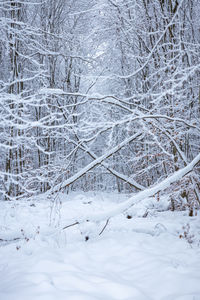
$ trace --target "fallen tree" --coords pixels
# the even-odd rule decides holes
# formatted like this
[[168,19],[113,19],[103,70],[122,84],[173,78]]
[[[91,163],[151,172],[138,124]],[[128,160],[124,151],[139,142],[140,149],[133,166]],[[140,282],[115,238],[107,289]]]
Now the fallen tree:
[[181,179],[185,176],[189,174],[200,161],[200,154],[198,154],[187,166],[179,170],[159,183],[152,187],[151,187],[139,192],[131,197],[126,201],[122,203],[117,205],[115,208],[104,213],[101,213],[84,216],[82,219],[81,217],[72,224],[64,227],[62,228],[64,229],[68,228],[68,227],[84,223],[89,221],[98,222],[107,220],[107,223],[110,218],[111,218],[122,213],[123,213],[144,199],[152,196],[170,187],[170,185]]

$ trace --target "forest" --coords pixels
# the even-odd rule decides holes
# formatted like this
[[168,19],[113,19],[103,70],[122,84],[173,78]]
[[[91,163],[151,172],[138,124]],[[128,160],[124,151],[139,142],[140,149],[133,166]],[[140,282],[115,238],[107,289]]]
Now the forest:
[[[200,37],[200,0],[0,0],[0,260],[0,299],[5,300],[13,299],[70,300],[118,300],[200,300],[200,289],[196,279],[200,279],[199,249],[200,243]],[[33,261],[39,259],[38,253],[45,252],[35,273],[42,280],[31,277],[30,281],[36,285],[46,280],[42,277],[45,269],[46,277],[50,278],[57,260],[56,255],[61,254],[63,260],[67,259],[59,248],[73,247],[67,250],[73,262],[70,268],[75,268],[76,258],[82,267],[82,276],[89,279],[86,290],[80,288],[85,284],[78,276],[78,269],[69,275],[68,290],[63,291],[64,279],[60,280],[56,291],[51,291],[50,285],[38,288],[23,288],[27,270],[32,268]],[[140,249],[143,254],[137,258],[146,261],[147,266],[146,291],[140,294],[139,287],[143,280],[140,276],[135,287],[125,285],[123,273],[118,283],[109,274],[117,272],[116,264],[134,249]],[[168,257],[166,250],[172,242],[175,248],[171,254],[173,265],[185,266],[189,273],[183,278],[172,272],[167,282],[174,281],[174,285],[169,294],[156,290],[155,283],[150,281],[150,272],[154,271],[157,279],[157,265],[147,261],[156,248],[155,262],[159,256]],[[106,246],[112,244],[104,256],[104,263],[111,261],[112,266],[101,275],[107,283],[102,284],[102,294],[98,289],[96,280],[91,283],[89,278],[97,278],[101,272],[100,261],[95,261]],[[85,252],[84,261],[90,254],[98,266],[96,271],[86,271],[81,258],[81,251]],[[17,259],[19,266],[25,266],[21,273],[13,275]],[[145,239],[151,238],[151,249],[141,248]],[[112,258],[114,249],[125,254]],[[159,268],[168,270],[169,265],[162,261]],[[129,243],[134,231],[137,244]],[[185,265],[191,250],[193,261]],[[185,285],[185,290],[181,293],[178,283]],[[128,279],[135,278],[131,267]],[[47,254],[50,263],[45,266],[44,259]],[[73,255],[78,246],[81,242],[80,251]],[[123,252],[119,246],[121,239],[124,246]],[[14,286],[9,292],[8,281]],[[4,265],[5,253],[9,253]],[[190,273],[194,277],[189,284]],[[59,270],[55,277],[65,271]],[[73,282],[79,282],[77,289]],[[4,270],[8,280],[4,279]],[[167,283],[163,280],[160,285]]]

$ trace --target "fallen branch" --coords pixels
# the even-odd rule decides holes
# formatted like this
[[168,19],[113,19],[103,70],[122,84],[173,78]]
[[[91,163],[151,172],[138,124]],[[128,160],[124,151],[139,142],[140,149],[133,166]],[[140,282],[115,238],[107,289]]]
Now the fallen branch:
[[139,132],[135,134],[126,139],[122,142],[113,148],[108,151],[103,155],[97,158],[86,166],[86,167],[83,168],[77,173],[66,180],[61,184],[59,184],[51,189],[49,192],[49,193],[53,192],[54,193],[59,191],[67,187],[73,183],[84,175],[89,171],[95,167],[103,162],[117,152],[127,144],[128,144],[139,137],[143,135],[143,133],[141,132]]
[[[106,163],[104,161],[100,163],[105,169],[117,178],[118,178],[129,184],[131,186],[140,191],[145,189],[145,187],[141,185],[137,182],[131,178],[121,173],[120,173],[112,168]],[[82,145],[80,139],[79,141],[78,136],[77,138],[79,142],[79,145],[76,145],[85,152],[89,154],[88,155],[94,159],[95,159],[99,158],[95,155],[95,153],[90,150],[86,145]]]

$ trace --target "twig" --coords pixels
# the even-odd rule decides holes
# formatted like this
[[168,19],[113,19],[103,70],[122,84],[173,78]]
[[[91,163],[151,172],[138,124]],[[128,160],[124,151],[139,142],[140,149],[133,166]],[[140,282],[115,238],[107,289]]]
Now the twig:
[[24,239],[25,238],[14,238],[10,240],[0,238],[0,242],[11,242]]
[[107,219],[106,223],[103,228],[99,234],[100,235],[101,235],[107,226],[109,222],[109,219]]
[[68,228],[79,224],[78,220],[77,222],[74,223],[66,226],[62,228],[64,230]]

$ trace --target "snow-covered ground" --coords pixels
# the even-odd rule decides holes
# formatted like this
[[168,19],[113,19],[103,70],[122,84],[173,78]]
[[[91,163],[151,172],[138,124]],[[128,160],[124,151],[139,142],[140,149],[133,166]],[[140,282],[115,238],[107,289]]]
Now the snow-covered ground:
[[[62,228],[75,222],[87,215],[106,212],[127,199],[126,195],[95,193],[80,194],[74,193],[69,195],[60,195],[56,199],[56,204],[43,198],[16,203],[6,202],[0,202],[0,300],[119,300],[200,300],[200,216],[188,217],[188,212],[174,212],[166,211],[168,204],[167,199],[163,198],[158,202],[155,198],[146,199],[128,212],[110,219],[103,233],[99,235],[107,222],[86,222],[80,225],[75,225],[63,230]],[[132,218],[127,218],[128,214]]]

